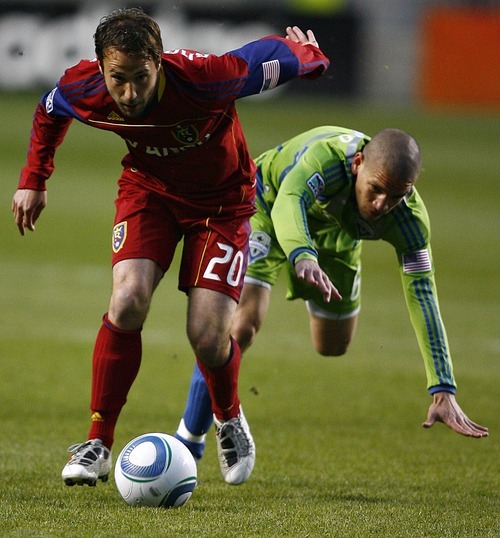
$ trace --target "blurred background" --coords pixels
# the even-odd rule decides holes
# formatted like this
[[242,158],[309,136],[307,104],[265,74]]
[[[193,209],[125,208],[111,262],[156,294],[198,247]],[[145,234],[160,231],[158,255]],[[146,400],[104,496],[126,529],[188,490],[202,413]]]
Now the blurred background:
[[109,0],[0,0],[0,90],[26,90],[52,87],[67,66],[94,55],[92,37],[100,17],[117,7],[140,5],[157,19],[162,29],[165,49],[190,48],[205,52],[221,53],[270,33],[283,34],[287,24],[313,29],[321,47],[332,61],[328,76],[312,84],[291,83],[284,92],[322,92],[334,97],[395,104],[488,109],[500,107],[500,71],[498,62],[500,49],[500,3],[495,0],[178,0],[138,0],[134,3]]

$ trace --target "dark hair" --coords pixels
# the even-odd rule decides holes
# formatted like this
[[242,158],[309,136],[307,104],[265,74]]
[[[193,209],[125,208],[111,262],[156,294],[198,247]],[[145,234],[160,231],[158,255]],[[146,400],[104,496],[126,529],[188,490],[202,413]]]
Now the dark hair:
[[163,51],[163,47],[160,29],[156,21],[149,16],[140,8],[123,8],[112,12],[101,19],[94,35],[95,50],[97,59],[102,62],[107,50],[112,47],[131,55],[144,57],[159,62]]

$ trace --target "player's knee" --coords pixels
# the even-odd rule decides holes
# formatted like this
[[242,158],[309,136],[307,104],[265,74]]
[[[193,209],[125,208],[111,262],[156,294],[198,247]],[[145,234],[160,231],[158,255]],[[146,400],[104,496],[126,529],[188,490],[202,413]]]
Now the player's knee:
[[198,332],[188,331],[188,338],[196,356],[198,358],[209,367],[216,367],[221,366],[228,360],[229,340],[229,336],[221,334],[208,330]]
[[124,329],[136,329],[141,327],[145,320],[148,312],[151,300],[151,295],[140,289],[130,286],[122,286],[114,290],[110,303],[109,314],[112,318],[117,326]]
[[237,341],[242,351],[244,351],[249,348],[252,344],[254,340],[256,335],[260,328],[260,323],[254,322],[245,321],[245,322],[238,321],[233,324],[232,331],[232,335]]
[[344,340],[325,342],[314,342],[316,352],[321,355],[327,357],[336,357],[344,355],[347,352],[350,342],[349,338]]
[[246,328],[240,331],[235,335],[235,339],[237,340],[240,347],[243,351],[250,347],[253,342],[256,332],[250,328]]

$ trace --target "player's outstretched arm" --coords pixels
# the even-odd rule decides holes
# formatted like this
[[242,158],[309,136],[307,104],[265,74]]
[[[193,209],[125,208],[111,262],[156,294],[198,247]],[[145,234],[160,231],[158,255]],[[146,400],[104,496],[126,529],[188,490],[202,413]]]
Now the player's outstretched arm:
[[330,300],[341,300],[342,298],[340,294],[327,275],[321,268],[318,263],[310,259],[304,259],[298,261],[295,265],[295,270],[297,277],[318,288],[322,293],[324,302],[330,302]]
[[306,45],[310,44],[316,47],[319,47],[318,43],[316,39],[312,30],[307,30],[306,35],[299,27],[295,26],[291,27],[290,26],[286,28],[286,38],[298,43],[301,43],[302,45]]
[[441,422],[445,424],[454,431],[465,436],[479,438],[488,436],[488,428],[475,423],[468,418],[458,404],[453,394],[446,392],[439,392],[434,394],[433,401],[429,408],[427,419],[422,425],[425,428],[431,428],[435,422]]
[[26,228],[31,231],[35,231],[35,223],[46,205],[47,201],[47,195],[46,191],[41,191],[29,189],[18,189],[14,195],[12,202],[12,210],[16,224],[22,236],[24,236]]

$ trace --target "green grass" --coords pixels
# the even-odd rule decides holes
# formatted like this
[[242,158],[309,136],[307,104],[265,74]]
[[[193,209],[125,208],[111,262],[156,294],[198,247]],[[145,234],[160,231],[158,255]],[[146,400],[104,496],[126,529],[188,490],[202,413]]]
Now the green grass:
[[[312,352],[304,304],[284,302],[284,282],[276,287],[267,321],[241,368],[240,393],[257,445],[257,463],[250,481],[242,487],[227,487],[220,478],[213,438],[199,467],[199,483],[190,502],[180,510],[132,509],[121,500],[112,481],[94,488],[66,488],[59,479],[67,446],[84,439],[88,426],[91,352],[101,316],[106,309],[110,291],[109,248],[115,191],[123,145],[119,138],[74,124],[56,157],[57,170],[49,182],[49,204],[38,223],[36,232],[21,238],[10,215],[10,202],[25,155],[32,114],[38,96],[0,95],[3,188],[0,194],[0,478],[0,536],[107,537],[205,536],[210,537],[312,536],[491,537],[499,535],[499,419],[498,215],[499,117],[369,107],[347,102],[279,99],[242,102],[239,108],[253,155],[310,126],[332,123],[372,132],[391,125],[405,129],[418,137],[424,153],[424,169],[419,185],[431,215],[438,287],[459,384],[458,401],[471,418],[490,427],[490,438],[477,440],[460,437],[440,424],[428,431],[421,428],[429,404],[423,366],[405,308],[395,260],[390,248],[381,243],[366,244],[364,256],[363,307],[357,338],[345,358],[325,359]],[[170,270],[157,292],[145,329],[143,366],[118,424],[115,449],[119,449],[132,437],[151,430],[174,431],[183,409],[193,360],[185,335],[185,297],[176,290],[176,269]]]

